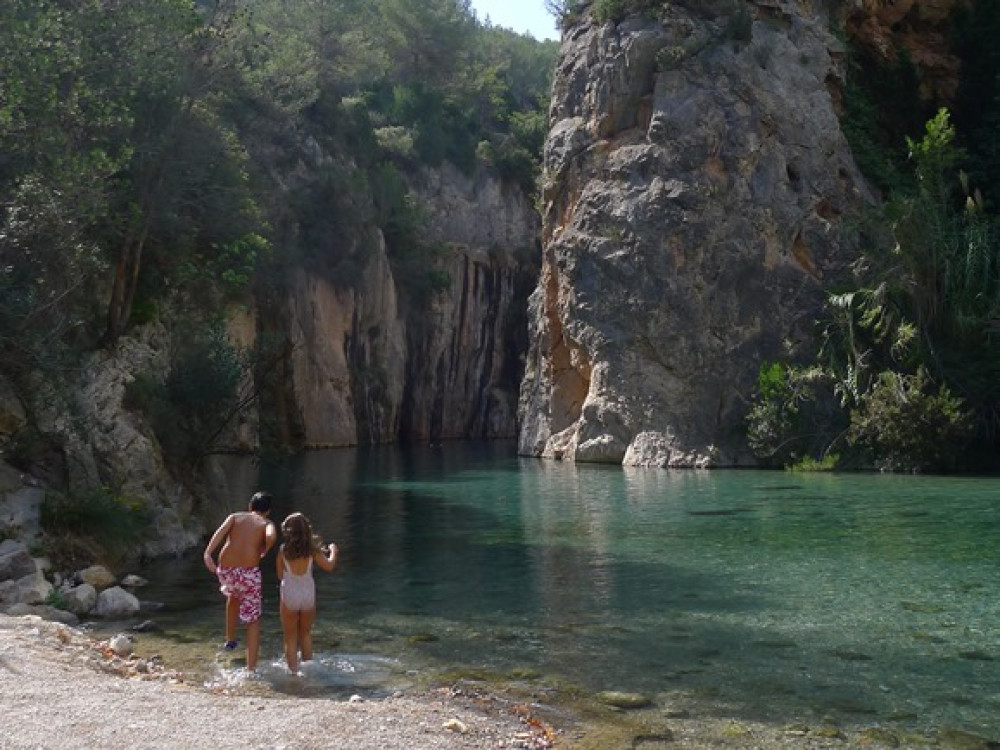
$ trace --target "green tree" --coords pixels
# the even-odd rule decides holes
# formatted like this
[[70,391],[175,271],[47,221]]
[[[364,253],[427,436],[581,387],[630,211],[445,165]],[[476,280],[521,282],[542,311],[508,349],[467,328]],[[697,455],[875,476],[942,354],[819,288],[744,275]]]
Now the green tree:
[[116,63],[118,40],[104,32],[104,11],[112,4],[91,0],[72,4],[13,0],[0,6],[0,164],[0,362],[9,375],[65,365],[66,343],[87,338],[95,310],[92,306],[105,265],[101,249],[89,230],[107,214],[109,185],[133,154],[126,135],[132,125],[131,112],[116,94],[124,83],[124,72]]
[[[135,152],[118,185],[117,201],[104,233],[104,240],[117,246],[104,343],[114,343],[128,322],[140,281],[144,254],[150,242],[171,243],[178,237],[156,233],[176,214],[197,217],[198,211],[185,212],[219,184],[213,177],[203,180],[205,164],[229,170],[225,162],[239,156],[243,149],[222,133],[214,107],[236,75],[230,44],[236,36],[235,29],[244,19],[238,2],[218,0],[205,16],[192,14],[192,4],[180,0],[159,0],[153,4],[129,4],[130,13],[142,13],[137,8],[146,9],[131,28],[137,39],[137,53],[153,39],[159,48],[154,62],[139,63],[128,102],[136,119],[130,135]],[[226,205],[237,217],[252,209],[244,194]],[[206,160],[202,145],[207,143],[219,146]],[[215,194],[232,194],[233,185],[223,185],[226,189]],[[134,16],[126,14],[119,22],[123,25]],[[214,212],[211,219],[225,217],[224,213]]]
[[393,78],[404,84],[421,83],[431,88],[444,89],[467,64],[474,25],[474,16],[471,11],[469,0],[379,0],[379,11],[382,24],[382,42],[393,67]]

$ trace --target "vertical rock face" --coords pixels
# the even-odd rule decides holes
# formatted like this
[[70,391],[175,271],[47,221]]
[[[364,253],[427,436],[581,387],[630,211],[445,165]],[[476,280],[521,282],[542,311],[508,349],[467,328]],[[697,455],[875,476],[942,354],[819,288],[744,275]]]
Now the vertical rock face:
[[516,437],[517,393],[528,332],[515,298],[519,294],[523,306],[526,251],[536,246],[541,222],[527,196],[483,172],[469,177],[447,167],[421,175],[411,186],[411,195],[430,217],[426,239],[445,248],[438,264],[449,280],[446,288],[423,305],[405,299],[380,237],[356,284],[343,288],[302,269],[292,273],[285,302],[276,319],[257,324],[260,329],[288,338],[289,351],[282,374],[283,387],[272,408],[282,441],[307,447],[334,447],[405,440]]
[[409,337],[413,343],[403,401],[406,407],[400,430],[401,437],[416,440],[427,440],[469,437],[484,438],[513,438],[516,434],[517,386],[519,375],[518,350],[509,346],[515,317],[513,309],[517,270],[511,257],[503,252],[493,257],[483,249],[458,249],[449,265],[451,281],[447,294],[433,306],[426,318],[411,321]]
[[528,277],[533,284],[535,269],[527,259],[536,256],[541,220],[527,195],[480,170],[468,177],[448,165],[426,173],[413,186],[413,193],[431,216],[427,240],[451,248],[445,269],[451,281],[445,293],[437,298],[429,311],[409,317],[407,329],[411,348],[403,401],[405,407],[399,435],[406,439],[425,440],[469,437],[482,438],[514,438],[517,433],[517,397],[528,336],[522,310],[527,292],[522,281]]
[[618,25],[583,22],[564,36],[554,84],[545,161],[542,272],[528,308],[531,344],[520,396],[520,451],[525,454],[585,461],[655,466],[749,465],[741,429],[745,403],[762,359],[807,345],[825,284],[843,273],[856,248],[848,221],[870,198],[840,130],[833,103],[839,88],[841,53],[823,18],[808,16],[798,3],[769,2],[731,4],[728,18],[697,11],[701,3],[667,3],[661,22],[630,17]]

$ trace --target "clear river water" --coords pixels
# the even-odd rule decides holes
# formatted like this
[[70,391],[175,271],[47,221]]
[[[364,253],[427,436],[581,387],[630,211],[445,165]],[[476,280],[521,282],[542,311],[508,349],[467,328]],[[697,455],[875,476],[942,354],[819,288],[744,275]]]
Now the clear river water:
[[[510,443],[440,445],[312,452],[279,466],[259,466],[247,458],[222,458],[222,469],[243,490],[218,502],[217,520],[244,506],[254,489],[267,489],[277,496],[276,521],[292,510],[305,512],[321,535],[341,546],[341,562],[334,574],[317,573],[316,660],[297,678],[283,670],[273,555],[266,560],[261,690],[314,695],[393,691],[465,678],[519,686],[538,695],[592,695],[608,690],[641,693],[662,706],[674,702],[738,719],[833,721],[842,725],[892,725],[916,731],[947,726],[1000,740],[1000,633],[997,579],[1000,561],[1000,478],[979,478],[633,469],[519,459]],[[210,685],[235,680],[240,661],[221,656],[223,600],[197,553],[140,570],[152,582],[139,596],[162,605],[152,616],[165,630],[154,637],[171,664],[195,672]]]

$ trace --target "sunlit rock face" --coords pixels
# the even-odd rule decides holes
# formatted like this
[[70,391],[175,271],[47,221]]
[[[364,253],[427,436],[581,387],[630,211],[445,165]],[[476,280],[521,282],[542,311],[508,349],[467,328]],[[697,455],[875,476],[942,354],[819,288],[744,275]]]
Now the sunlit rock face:
[[529,305],[531,343],[521,390],[519,449],[524,454],[581,461],[650,466],[727,466],[751,464],[741,428],[747,400],[762,359],[808,348],[824,287],[844,273],[858,246],[856,216],[872,199],[850,153],[834,110],[841,93],[843,53],[822,17],[811,15],[798,3],[729,4],[730,16],[713,15],[704,3],[666,3],[661,21],[636,17],[597,26],[586,16],[564,35],[554,83],[545,156],[542,271]]

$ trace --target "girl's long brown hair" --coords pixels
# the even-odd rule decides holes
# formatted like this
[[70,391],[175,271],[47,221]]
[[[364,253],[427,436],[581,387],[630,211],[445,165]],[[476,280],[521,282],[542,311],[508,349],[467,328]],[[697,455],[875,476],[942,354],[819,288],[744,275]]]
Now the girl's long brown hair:
[[281,529],[284,540],[283,549],[286,558],[293,559],[308,557],[320,550],[321,540],[314,534],[309,520],[301,513],[296,512],[291,514],[284,519]]

